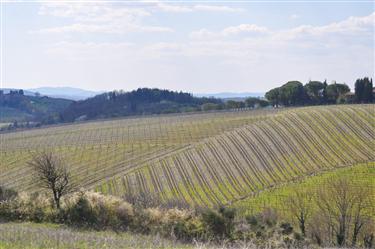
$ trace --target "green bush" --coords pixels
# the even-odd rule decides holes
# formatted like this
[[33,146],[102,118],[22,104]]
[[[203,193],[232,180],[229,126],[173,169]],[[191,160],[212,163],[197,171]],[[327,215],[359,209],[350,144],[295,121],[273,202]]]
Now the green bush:
[[189,219],[177,222],[173,227],[173,234],[177,239],[186,241],[190,241],[200,239],[204,239],[206,235],[206,231],[205,226],[202,221],[202,220],[195,217],[190,217]]
[[76,203],[66,211],[67,222],[74,225],[81,226],[91,226],[96,225],[97,221],[97,218],[95,213],[90,203],[84,195],[81,195],[78,199]]

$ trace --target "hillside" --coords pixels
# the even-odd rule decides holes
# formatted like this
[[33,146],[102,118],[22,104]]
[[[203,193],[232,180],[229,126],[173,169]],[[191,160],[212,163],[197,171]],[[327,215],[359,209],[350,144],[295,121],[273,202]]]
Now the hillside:
[[0,122],[12,122],[16,121],[20,122],[33,121],[43,121],[48,122],[49,118],[53,119],[57,119],[60,112],[66,109],[72,102],[71,100],[51,98],[49,97],[32,96],[26,95],[21,89],[21,92],[4,93],[0,94]]
[[4,134],[0,135],[2,145],[0,149],[0,160],[1,164],[0,183],[17,190],[37,190],[26,163],[35,151],[50,149],[62,155],[71,166],[72,174],[82,187],[116,195],[144,192],[159,196],[163,201],[176,199],[192,204],[209,206],[241,199],[261,190],[323,171],[375,160],[374,144],[375,134],[373,124],[375,116],[374,105],[347,105],[343,106],[325,106],[278,110],[226,112],[184,115],[170,115],[142,118],[133,118],[110,121],[101,121]]
[[84,100],[75,102],[60,114],[63,122],[72,122],[76,120],[90,120],[95,119],[119,117],[135,115],[156,114],[175,113],[191,111],[200,111],[203,104],[208,103],[219,104],[222,102],[218,99],[208,98],[197,98],[188,93],[165,90],[144,88],[140,88],[130,92],[116,91],[100,94],[94,97]]

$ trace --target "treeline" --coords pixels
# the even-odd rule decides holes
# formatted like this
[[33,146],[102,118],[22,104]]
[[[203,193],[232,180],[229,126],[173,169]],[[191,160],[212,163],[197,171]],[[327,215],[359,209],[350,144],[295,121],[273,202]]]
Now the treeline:
[[[130,92],[118,91],[107,92],[82,101],[74,101],[37,96],[25,96],[23,90],[13,91],[7,94],[0,90],[0,106],[2,113],[1,122],[13,122],[10,126],[1,129],[9,129],[26,128],[30,126],[61,123],[98,119],[140,115],[192,112],[248,108],[259,108],[266,107],[271,105],[275,107],[284,106],[299,106],[333,104],[354,103],[373,103],[373,80],[366,77],[355,82],[355,93],[350,92],[350,88],[346,84],[336,83],[329,84],[325,81],[310,81],[304,85],[298,81],[290,81],[279,87],[272,89],[265,94],[265,99],[251,97],[240,101],[201,97],[196,97],[189,93],[157,89],[141,88]],[[15,114],[18,118],[13,118]],[[9,121],[10,117],[14,120]]]
[[298,81],[290,81],[279,87],[272,89],[266,93],[265,97],[273,106],[278,107],[281,105],[286,106],[320,105],[329,104],[356,103],[373,103],[373,80],[366,77],[362,79],[358,79],[355,83],[355,93],[351,93],[349,87],[345,84],[336,83],[328,84],[325,80],[324,82],[316,81],[310,81],[304,85]]
[[202,110],[202,106],[206,105],[207,109],[212,108],[218,108],[222,107],[223,103],[220,99],[210,98],[198,98],[189,93],[171,91],[167,90],[144,88],[140,88],[131,92],[115,91],[101,94],[89,99],[75,102],[61,113],[61,122],[70,122],[78,120],[86,120],[102,118],[109,118],[136,115],[159,114],[174,113],[198,111]]

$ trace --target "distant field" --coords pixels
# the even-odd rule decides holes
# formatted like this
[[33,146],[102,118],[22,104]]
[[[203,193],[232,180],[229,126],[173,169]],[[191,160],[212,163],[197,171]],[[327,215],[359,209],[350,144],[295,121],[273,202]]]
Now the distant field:
[[1,165],[0,184],[20,190],[37,190],[26,163],[34,152],[49,149],[61,154],[72,167],[72,174],[82,187],[116,195],[145,192],[159,196],[162,201],[177,199],[195,205],[211,206],[223,203],[230,203],[248,196],[255,192],[305,177],[323,171],[375,160],[375,133],[374,129],[375,111],[374,105],[346,105],[311,107],[279,110],[226,112],[184,115],[160,116],[85,123],[18,132],[1,135],[0,161]]

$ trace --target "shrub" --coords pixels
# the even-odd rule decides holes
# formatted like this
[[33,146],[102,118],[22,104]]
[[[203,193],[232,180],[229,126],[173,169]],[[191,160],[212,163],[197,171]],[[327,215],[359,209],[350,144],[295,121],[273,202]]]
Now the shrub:
[[249,224],[254,227],[258,225],[258,221],[256,216],[252,215],[249,215],[245,217],[246,220],[248,224]]
[[219,212],[209,209],[208,209],[202,213],[202,216],[203,222],[207,227],[214,237],[224,238],[231,238],[234,228],[235,209],[230,208],[220,207],[218,211]]
[[276,225],[277,223],[278,218],[277,214],[275,210],[270,208],[266,208],[259,215],[262,220],[262,222],[266,224],[268,227],[272,227]]
[[282,228],[281,233],[285,235],[288,235],[292,233],[293,232],[293,228],[291,224],[286,222],[282,222],[284,223],[281,223],[280,228]]
[[225,232],[225,223],[224,219],[220,214],[213,210],[209,209],[208,209],[202,213],[203,222],[207,228],[208,228],[212,235],[216,237],[216,236],[223,237]]
[[121,204],[117,206],[116,210],[116,214],[118,218],[120,228],[125,229],[126,229],[130,226],[133,221],[134,217],[134,211],[132,205],[126,202],[122,202]]
[[96,216],[92,207],[86,196],[82,194],[78,199],[76,203],[71,207],[68,208],[67,213],[67,219],[69,223],[76,225],[82,226],[95,225],[97,222]]
[[14,190],[10,189],[0,186],[0,202],[8,201],[12,200],[17,197],[18,193]]
[[178,221],[173,227],[173,236],[180,240],[190,241],[195,240],[204,239],[204,238],[206,234],[206,228],[201,219],[192,216],[182,221]]
[[158,207],[161,205],[160,198],[156,195],[150,193],[142,192],[138,194],[136,194],[129,192],[130,193],[126,193],[123,197],[124,200],[129,203],[138,208],[142,208],[144,209],[149,208]]

